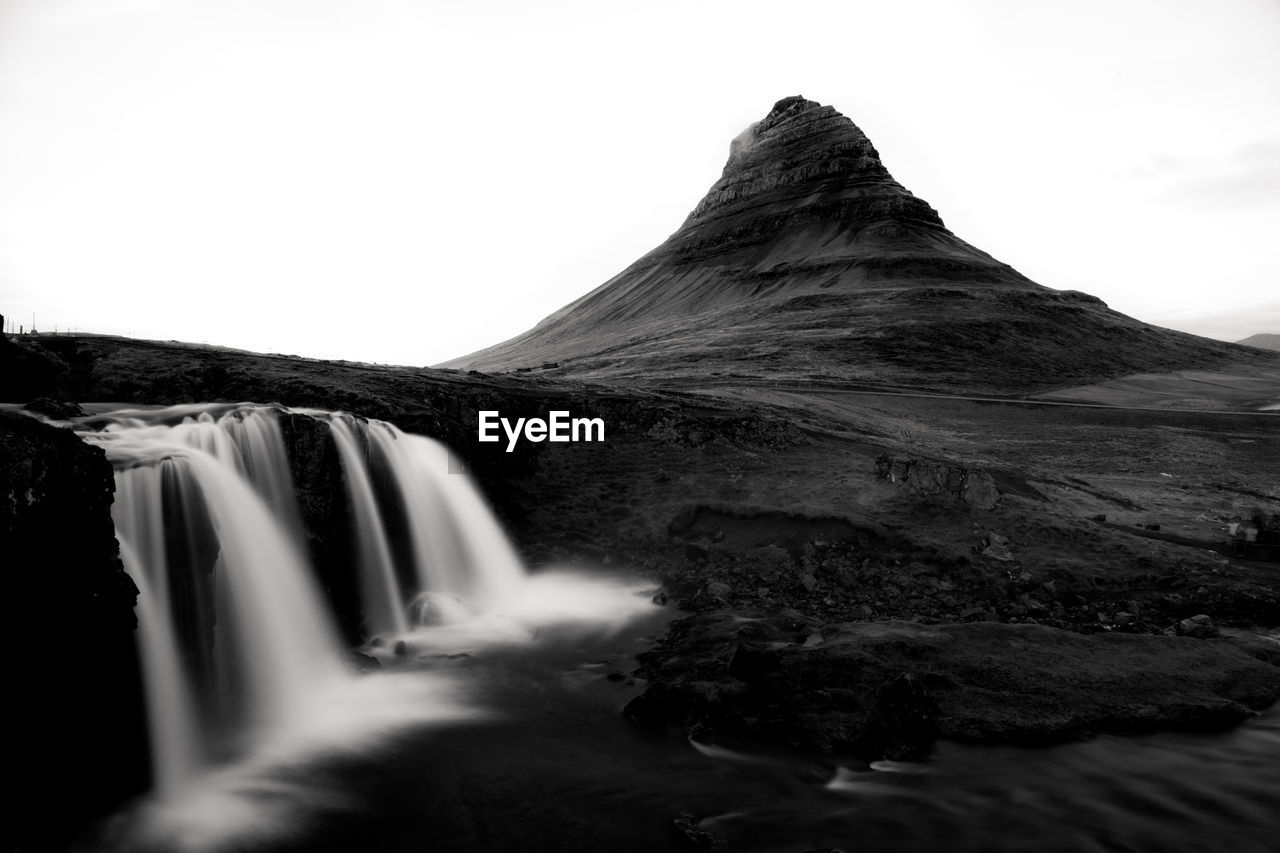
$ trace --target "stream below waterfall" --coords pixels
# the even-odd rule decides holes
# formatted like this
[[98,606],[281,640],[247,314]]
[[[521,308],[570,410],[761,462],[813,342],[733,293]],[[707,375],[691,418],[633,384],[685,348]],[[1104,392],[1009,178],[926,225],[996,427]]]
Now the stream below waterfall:
[[1275,710],[1231,732],[1209,735],[1108,736],[1047,749],[943,744],[927,763],[863,762],[840,756],[808,756],[748,743],[693,743],[677,732],[641,731],[622,717],[621,708],[645,686],[631,677],[637,654],[654,643],[677,612],[652,604],[653,585],[622,572],[582,566],[526,573],[483,501],[440,444],[342,413],[302,412],[328,426],[343,470],[352,534],[352,563],[373,637],[357,658],[344,650],[329,605],[311,571],[275,409],[224,405],[96,412],[75,425],[86,441],[102,446],[117,469],[116,525],[124,563],[141,588],[139,641],[146,675],[155,790],[88,832],[80,848],[113,851],[637,851],[718,849],[786,853],[832,848],[849,851],[1276,851],[1280,841],[1280,714]]
[[547,627],[529,642],[482,646],[464,641],[452,653],[439,644],[366,680],[422,679],[421,718],[353,748],[336,729],[335,742],[313,744],[306,755],[256,766],[226,779],[213,779],[187,803],[145,804],[94,840],[94,849],[134,850],[389,851],[692,851],[672,822],[684,812],[725,841],[729,850],[788,853],[827,848],[855,851],[1197,851],[1219,849],[1243,853],[1274,851],[1280,831],[1280,717],[1275,711],[1226,734],[1108,737],[1052,748],[985,747],[944,743],[928,764],[867,764],[837,757],[802,756],[758,745],[694,745],[677,733],[643,733],[623,719],[619,710],[642,686],[609,680],[610,673],[625,672],[673,614],[640,608],[621,633],[600,632],[587,625]]

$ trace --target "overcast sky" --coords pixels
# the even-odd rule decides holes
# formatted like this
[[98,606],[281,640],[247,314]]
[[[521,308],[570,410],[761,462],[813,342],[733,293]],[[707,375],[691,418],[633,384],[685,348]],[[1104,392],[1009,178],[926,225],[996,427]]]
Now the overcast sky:
[[731,139],[781,97],[797,93],[836,107],[866,131],[899,182],[934,206],[955,233],[1047,286],[1088,291],[1140,319],[1224,339],[1280,329],[1280,4],[1274,0],[939,0],[935,2],[481,2],[410,0],[0,0],[0,311],[22,323],[156,338],[201,341],[264,351],[404,364],[435,363],[508,338],[612,276],[672,233],[721,172]]

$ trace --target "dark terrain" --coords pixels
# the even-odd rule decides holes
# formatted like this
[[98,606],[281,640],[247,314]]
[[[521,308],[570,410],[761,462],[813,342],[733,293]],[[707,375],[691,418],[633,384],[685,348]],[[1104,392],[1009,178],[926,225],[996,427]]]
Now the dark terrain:
[[[1113,313],[1093,297],[1044,289],[950,234],[934,211],[893,182],[865,136],[831,108],[786,98],[737,143],[722,178],[673,238],[608,283],[517,339],[459,361],[499,372],[384,367],[94,336],[0,338],[0,400],[28,404],[58,418],[68,403],[268,402],[349,411],[442,439],[464,457],[532,566],[568,562],[626,567],[662,581],[661,598],[685,613],[634,668],[648,689],[625,710],[636,726],[682,726],[695,736],[766,739],[805,749],[905,758],[927,756],[937,738],[1045,744],[1097,732],[1219,728],[1242,721],[1280,697],[1280,565],[1266,549],[1243,551],[1227,540],[1227,523],[1252,520],[1267,534],[1280,514],[1280,416],[1258,410],[1280,401],[1280,355],[1170,332]],[[86,446],[80,475],[48,479],[69,452],[70,435],[10,415],[1,421],[0,511],[7,580],[34,614],[56,609],[67,591],[46,581],[67,576],[79,619],[103,619],[120,639],[123,578],[106,521],[109,465]],[[340,577],[351,552],[332,441],[304,419],[281,415],[319,572],[350,639],[359,640],[360,618]],[[564,409],[607,422],[604,444],[478,444],[474,437],[481,408],[513,418]],[[46,518],[41,548],[13,521],[32,511],[18,496],[47,481],[37,501],[68,517],[84,479],[100,484],[72,538],[56,535]],[[127,735],[117,713],[86,712],[85,730],[104,738]],[[129,672],[117,645],[93,649],[100,672]],[[10,648],[21,648],[37,627],[10,619]],[[118,797],[138,787],[135,776],[98,780]],[[109,795],[76,802],[75,816],[93,813]],[[71,725],[33,715],[27,731]],[[16,772],[29,775],[42,756],[24,756]],[[32,798],[50,797],[51,780],[33,785]]]
[[[1280,646],[1267,634],[1280,624],[1278,564],[1232,556],[1224,539],[1228,520],[1275,512],[1280,499],[1280,438],[1276,415],[1072,406],[813,389],[670,392],[546,379],[321,362],[107,338],[59,336],[37,344],[58,361],[61,397],[131,403],[257,400],[349,410],[443,438],[467,460],[532,564],[567,561],[626,565],[662,579],[671,600],[694,614],[643,660],[639,672],[655,685],[632,717],[777,738],[808,747],[921,754],[934,736],[1048,741],[1098,730],[1212,726],[1238,721],[1280,696]],[[325,538],[346,507],[335,500],[337,467],[328,437],[303,419],[284,418],[299,484],[332,594],[347,598],[337,581],[346,545]],[[474,440],[477,409],[529,416],[557,408],[604,417],[609,430],[604,444],[521,444],[513,455]],[[881,719],[876,696],[896,683],[928,720],[896,746],[881,740],[863,744],[862,716]],[[358,638],[358,614],[347,614],[348,634]],[[1213,625],[1181,624],[1203,614]]]

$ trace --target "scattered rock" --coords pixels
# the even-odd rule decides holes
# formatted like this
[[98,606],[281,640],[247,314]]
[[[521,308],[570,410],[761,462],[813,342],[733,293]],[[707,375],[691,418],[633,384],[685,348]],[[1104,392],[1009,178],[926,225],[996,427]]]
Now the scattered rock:
[[1014,559],[1012,554],[1006,545],[1000,544],[994,544],[987,547],[981,552],[982,556],[1002,562],[1009,562]]
[[996,506],[1000,494],[993,477],[984,471],[931,459],[882,455],[875,462],[875,474],[880,479],[895,483],[903,483],[919,494],[926,496],[949,496],[979,509],[991,510]]
[[1189,618],[1181,620],[1176,627],[1176,633],[1180,636],[1190,637],[1198,639],[1209,639],[1221,636],[1221,632],[1213,623],[1211,618],[1205,614],[1200,614]]
[[690,813],[680,813],[671,823],[688,849],[700,851],[718,851],[727,849],[727,842],[723,837],[703,827],[699,821]]
[[472,615],[459,597],[444,593],[427,591],[419,594],[410,604],[408,609],[411,621],[418,625],[439,625],[460,622]]
[[727,600],[732,591],[730,586],[726,583],[721,581],[711,581],[706,585],[705,590],[707,595],[720,600]]
[[381,663],[377,658],[357,652],[353,651],[349,653],[350,659],[358,672],[365,673],[375,671],[381,669]]
[[82,417],[87,414],[77,403],[60,401],[47,397],[41,397],[27,403],[24,408],[29,411],[43,415],[53,420],[68,420],[72,418]]

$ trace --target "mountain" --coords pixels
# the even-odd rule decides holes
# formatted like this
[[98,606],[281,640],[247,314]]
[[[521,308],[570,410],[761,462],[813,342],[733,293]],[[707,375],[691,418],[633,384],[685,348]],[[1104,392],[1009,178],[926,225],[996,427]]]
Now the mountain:
[[1126,374],[1255,362],[1258,352],[1145,324],[1110,310],[1096,296],[1045,288],[949,232],[936,211],[893,179],[867,136],[836,109],[796,96],[778,101],[766,116],[732,141],[724,173],[671,237],[610,280],[513,339],[442,365],[491,371],[541,367],[564,375],[607,380],[823,380],[1019,393],[1083,384]]
[[1258,333],[1236,342],[1237,344],[1247,346],[1274,351],[1280,351],[1280,334],[1274,333]]

